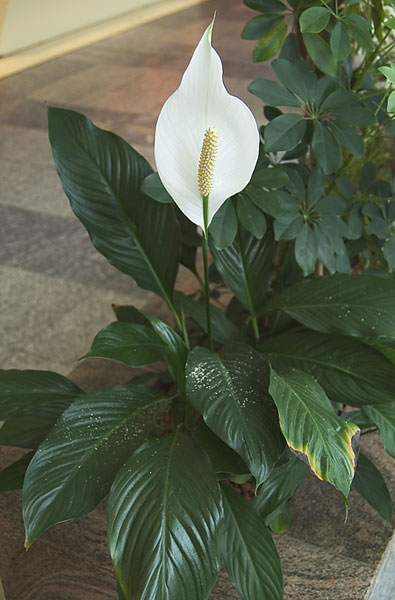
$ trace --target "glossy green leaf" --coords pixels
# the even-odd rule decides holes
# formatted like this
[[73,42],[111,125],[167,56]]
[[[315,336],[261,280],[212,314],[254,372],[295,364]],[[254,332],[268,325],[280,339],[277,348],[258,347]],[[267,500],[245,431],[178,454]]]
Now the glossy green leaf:
[[5,468],[0,471],[0,493],[7,491],[20,489],[22,488],[26,470],[35,452],[28,452],[21,458],[9,466]]
[[380,472],[371,460],[365,455],[360,453],[358,459],[356,471],[352,486],[391,526],[392,519],[392,502],[390,494],[385,481]]
[[260,241],[239,226],[238,234],[232,245],[225,249],[220,251],[211,246],[211,250],[215,264],[224,281],[235,295],[252,313],[261,306],[263,296],[268,289],[271,281],[275,247],[270,229]]
[[282,534],[287,532],[291,524],[290,514],[288,506],[288,502],[287,501],[282,504],[272,513],[264,520],[266,524],[274,533],[278,534]]
[[302,60],[298,60],[293,62],[280,58],[272,61],[272,67],[282,85],[290,90],[305,102],[314,100],[314,98],[318,81],[313,69],[308,63]]
[[305,276],[306,276],[314,272],[317,258],[318,248],[318,239],[315,230],[306,223],[304,223],[301,228],[296,237],[295,244],[295,255],[296,261],[303,271]]
[[164,355],[165,351],[164,344],[152,328],[147,325],[142,325],[117,321],[110,324],[100,331],[95,337],[90,349],[84,358],[97,357],[107,358],[113,360],[121,362],[129,366],[137,367],[153,363]]
[[209,234],[215,247],[221,250],[222,249],[228,247],[234,240],[237,233],[238,225],[236,211],[232,199],[228,199],[220,208],[214,216],[209,228]]
[[163,185],[161,181],[158,173],[151,173],[144,179],[141,186],[141,190],[144,194],[157,201],[163,203],[173,203],[173,200]]
[[274,25],[261,39],[257,44],[253,52],[253,58],[254,62],[263,62],[275,56],[279,51],[285,39],[287,32],[287,24],[282,21]]
[[125,595],[124,595],[120,585],[118,581],[117,582],[117,588],[118,600],[126,600]]
[[284,18],[283,15],[269,13],[269,14],[258,15],[249,21],[242,30],[241,37],[248,40],[258,40],[269,33],[272,28],[283,21]]
[[198,247],[201,246],[201,237],[197,231],[197,226],[188,219],[178,208],[176,212],[181,230],[181,254],[179,259],[181,264],[187,267],[192,272],[196,275],[197,271],[196,265],[197,251]]
[[373,428],[375,425],[368,416],[364,413],[363,409],[354,409],[356,410],[347,411],[346,416],[347,420],[357,425],[361,430],[366,429]]
[[108,501],[108,535],[110,550],[116,574],[126,600],[174,600],[178,598],[197,600],[208,597],[219,572],[219,561],[216,538],[218,525],[222,516],[221,496],[215,473],[206,454],[193,440],[178,430],[173,434],[151,439],[140,447],[129,459],[115,478]]
[[152,316],[148,316],[154,331],[164,345],[168,361],[168,368],[171,375],[176,382],[180,393],[185,398],[186,393],[185,388],[185,366],[189,350],[185,343],[177,333],[172,328],[162,321]]
[[371,25],[369,20],[362,16],[357,14],[350,14],[344,17],[344,22],[348,27],[352,35],[360,46],[365,50],[370,51],[374,49],[373,37],[371,31]]
[[0,370],[0,420],[17,419],[24,419],[34,416],[45,419],[51,416],[52,424],[73,401],[84,393],[73,382],[59,374],[49,371],[13,370]]
[[286,462],[271,470],[267,478],[258,491],[258,493],[253,502],[255,508],[264,519],[271,514],[285,502],[293,496],[297,488],[306,477],[309,472],[308,466],[301,460],[287,450],[286,455]]
[[63,414],[44,442],[40,445],[27,470],[23,490],[23,510],[26,533],[26,547],[30,546],[48,527],[57,523],[82,516],[94,508],[107,493],[116,473],[127,457],[144,439],[152,427],[168,407],[169,403],[153,390],[144,386],[132,383],[85,395],[73,403]]
[[349,56],[351,48],[350,40],[346,28],[342,22],[338,21],[331,33],[330,38],[330,46],[334,56],[336,60],[340,61],[344,60]]
[[329,9],[325,7],[320,6],[316,6],[307,9],[303,11],[301,15],[299,20],[301,32],[304,33],[308,32],[311,33],[319,33],[325,29],[329,21],[331,15]]
[[112,309],[116,316],[118,321],[131,323],[141,325],[147,325],[148,321],[145,315],[139,311],[136,307],[129,305],[112,305]]
[[211,431],[203,421],[197,428],[194,433],[193,438],[198,445],[203,448],[209,457],[214,468],[219,478],[229,479],[233,475],[249,475],[248,468],[240,456]]
[[265,235],[267,227],[265,215],[249,198],[247,193],[239,194],[236,206],[237,206],[237,213],[239,221],[244,228],[256,238],[260,239]]
[[252,504],[247,501],[228,486],[222,484],[222,494],[224,506],[224,521],[220,538],[220,549],[222,561],[231,580],[243,600],[283,600],[283,579],[280,558],[270,532],[263,520]]
[[304,33],[302,36],[309,55],[314,64],[324,73],[333,77],[337,77],[337,62],[331,51],[329,44],[318,34],[310,33]]
[[304,135],[306,128],[306,120],[300,115],[292,113],[288,113],[275,118],[266,125],[264,131],[265,151],[272,152],[282,150],[290,150],[295,147]]
[[395,339],[395,281],[391,279],[368,274],[354,275],[337,274],[333,276],[320,277],[316,279],[296,284],[274,297],[267,307],[272,310],[276,309],[284,311],[290,316],[308,327],[324,333],[334,333],[359,337],[378,336]]
[[35,416],[33,413],[30,417],[20,418],[13,418],[5,421],[0,430],[0,446],[9,446],[25,448],[37,448],[41,442],[45,439],[56,421],[53,414],[50,410],[45,410],[46,407],[41,407],[39,415]]
[[342,419],[336,415],[330,401],[321,387],[311,376],[301,371],[293,370],[285,371],[280,375],[272,370],[270,380],[270,392],[278,408],[281,428],[289,446],[295,453],[308,463],[311,469],[318,478],[331,483],[347,497],[354,474],[360,431],[357,426]]
[[341,163],[342,157],[339,145],[335,137],[328,127],[319,122],[317,122],[314,127],[314,131],[312,141],[312,149],[314,156],[321,167],[325,174],[330,174],[337,170]]
[[259,484],[265,479],[276,461],[283,448],[283,439],[279,430],[276,412],[268,391],[268,374],[263,361],[259,354],[246,344],[234,343],[224,347],[216,354],[207,349],[198,347],[191,351],[187,364],[187,388],[190,399],[195,408],[202,413],[206,423],[216,435],[242,457]]
[[394,390],[395,368],[380,352],[356,339],[328,335],[312,331],[295,331],[284,333],[275,337],[270,337],[262,342],[260,348],[265,358],[269,360],[276,372],[280,373],[286,370],[294,368],[305,372],[317,380],[331,400],[338,403],[359,406],[374,404],[390,403],[394,401]]
[[[238,328],[229,320],[221,309],[211,304],[211,309],[212,333],[214,340],[222,344],[238,339],[240,335]],[[175,291],[175,300],[176,306],[182,309],[186,315],[193,320],[207,333],[207,318],[205,302],[201,300],[197,301],[179,291]]]
[[98,128],[82,114],[73,111],[50,107],[48,112],[49,124],[49,134],[55,165],[65,192],[69,199],[74,212],[86,228],[93,244],[116,268],[134,278],[140,287],[153,291],[166,299],[171,297],[177,272],[180,247],[180,235],[179,226],[173,206],[156,202],[141,192],[140,187],[143,180],[153,171],[145,159],[119,137],[112,133]]
[[373,423],[375,423],[379,430],[382,443],[386,451],[395,459],[395,401],[391,404],[387,404],[367,406],[363,406],[363,411]]
[[251,82],[248,87],[249,92],[261,99],[265,104],[275,106],[281,106],[300,107],[301,103],[295,95],[284,87],[281,83],[259,77]]

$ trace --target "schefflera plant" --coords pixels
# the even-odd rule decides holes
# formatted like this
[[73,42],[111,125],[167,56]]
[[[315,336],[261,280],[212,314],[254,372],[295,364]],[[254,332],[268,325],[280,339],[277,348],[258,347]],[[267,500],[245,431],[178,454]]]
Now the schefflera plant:
[[[271,203],[267,211],[264,198],[258,193],[251,193],[252,201],[273,217],[275,238],[293,255],[306,276],[314,273],[317,263],[332,273],[372,268],[386,272],[395,270],[395,231],[393,227],[395,205],[392,152],[395,132],[394,105],[395,95],[385,86],[381,73],[391,82],[394,78],[389,64],[394,48],[394,25],[393,7],[384,0],[373,2],[318,3],[301,0],[293,0],[286,5],[278,0],[244,0],[245,4],[258,13],[243,28],[242,37],[257,41],[253,54],[254,62],[272,60],[273,77],[259,77],[249,84],[249,91],[263,101],[267,123],[262,127],[265,160],[285,171],[289,177],[270,198]],[[285,16],[291,27],[285,27]],[[273,206],[277,197],[278,207]]]
[[[0,473],[0,490],[22,487],[27,549],[51,525],[87,514],[107,495],[108,539],[121,600],[207,600],[222,563],[243,600],[282,600],[283,586],[280,560],[269,528],[283,530],[288,500],[310,470],[320,479],[332,483],[347,500],[352,484],[389,522],[392,508],[386,484],[376,467],[364,454],[358,454],[360,430],[379,428],[385,449],[395,458],[395,421],[393,347],[395,339],[395,282],[373,274],[339,274],[294,282],[294,275],[276,271],[280,249],[274,238],[272,213],[278,209],[278,189],[291,180],[287,172],[259,163],[249,184],[259,152],[259,132],[250,110],[223,88],[221,61],[211,45],[212,24],[201,39],[180,86],[164,107],[158,121],[155,149],[159,175],[122,138],[99,128],[78,112],[49,108],[49,133],[55,164],[71,207],[86,228],[95,247],[120,271],[131,276],[139,286],[158,294],[168,306],[172,326],[131,306],[114,308],[118,320],[98,332],[86,357],[104,357],[135,367],[161,363],[125,384],[87,394],[62,375],[45,371],[1,371],[0,376],[0,443],[29,449],[30,453]],[[180,263],[196,275],[198,292],[190,297],[174,289]],[[245,501],[228,483],[253,479],[256,492],[252,503]],[[306,191],[320,202],[321,174],[314,173]],[[227,288],[232,296],[225,310],[214,300]],[[203,245],[203,280],[198,267],[199,245]],[[162,417],[171,414],[172,427],[160,427]],[[345,403],[356,408],[346,418],[343,412]],[[257,196],[263,194],[266,216]]]

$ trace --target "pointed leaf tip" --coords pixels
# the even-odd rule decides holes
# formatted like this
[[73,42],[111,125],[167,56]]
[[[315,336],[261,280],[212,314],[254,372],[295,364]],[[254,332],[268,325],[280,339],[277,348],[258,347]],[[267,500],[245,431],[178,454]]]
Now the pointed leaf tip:
[[204,33],[183,76],[180,86],[165,103],[158,118],[155,137],[155,159],[161,181],[182,212],[194,223],[204,228],[202,194],[198,184],[198,170],[204,135],[209,128],[215,128],[218,133],[218,147],[212,167],[213,176],[208,208],[208,225],[225,200],[245,188],[250,179],[257,160],[259,148],[259,131],[254,117],[250,110],[240,99],[229,94],[224,85],[221,59],[211,45],[215,14],[213,20]]

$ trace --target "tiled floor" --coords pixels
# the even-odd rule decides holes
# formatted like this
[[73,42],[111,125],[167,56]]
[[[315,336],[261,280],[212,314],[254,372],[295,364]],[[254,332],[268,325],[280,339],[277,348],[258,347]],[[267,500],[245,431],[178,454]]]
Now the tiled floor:
[[56,370],[66,375],[78,357],[87,351],[95,333],[113,319],[111,302],[133,304],[140,307],[149,295],[138,289],[130,279],[117,271],[91,246],[86,232],[71,212],[53,167],[46,129],[46,104],[68,107],[84,113],[101,126],[112,130],[123,137],[152,162],[154,129],[157,116],[164,101],[177,88],[195,45],[217,9],[214,44],[223,59],[226,84],[230,92],[245,99],[260,119],[261,103],[246,90],[248,83],[263,71],[262,65],[253,65],[251,58],[252,43],[240,39],[240,32],[245,22],[255,14],[238,0],[211,0],[192,8],[137,28],[0,81],[0,368],[35,368]]
[[[67,374],[79,356],[86,352],[95,333],[112,320],[111,302],[143,305],[149,295],[137,289],[131,280],[114,269],[91,246],[85,231],[72,214],[53,167],[46,130],[46,102],[82,111],[98,124],[120,134],[151,161],[155,121],[163,103],[178,84],[195,46],[217,8],[214,44],[223,58],[226,85],[230,91],[246,100],[261,121],[261,103],[247,93],[247,85],[255,77],[268,74],[267,67],[252,64],[251,57],[252,43],[240,40],[239,36],[244,23],[254,14],[238,0],[209,0],[200,5],[143,26],[6,79],[0,82],[0,368],[28,368],[51,369]],[[277,540],[285,571],[285,598],[289,600],[342,598],[346,600],[361,600],[391,531],[361,498],[352,493],[352,508],[347,523],[343,523],[344,509],[340,496],[330,487],[307,481],[291,503],[292,525],[289,533]],[[105,539],[105,512],[103,506],[80,520],[50,528],[28,553],[24,552],[19,493],[8,493],[0,497],[0,572],[8,600],[115,600],[114,580]],[[367,446],[395,493],[392,461],[377,449],[377,439],[371,438]],[[239,597],[222,578],[212,599],[233,600]],[[12,461],[12,448],[0,458],[0,467]]]

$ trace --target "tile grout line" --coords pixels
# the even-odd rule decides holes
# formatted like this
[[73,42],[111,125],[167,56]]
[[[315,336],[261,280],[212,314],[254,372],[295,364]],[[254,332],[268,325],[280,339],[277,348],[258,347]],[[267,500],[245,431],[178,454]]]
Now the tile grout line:
[[208,0],[159,0],[155,4],[120,15],[107,20],[61,36],[15,54],[0,59],[0,80],[19,72],[92,44],[150,22],[167,16],[179,11],[188,9],[198,4],[202,4]]
[[395,534],[394,534],[387,546],[387,547],[380,561],[374,577],[366,594],[364,600],[393,600],[395,597],[395,579],[394,575],[395,569]]

